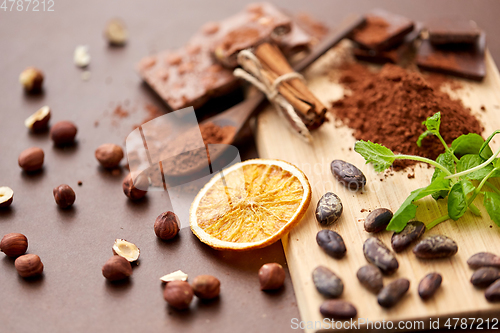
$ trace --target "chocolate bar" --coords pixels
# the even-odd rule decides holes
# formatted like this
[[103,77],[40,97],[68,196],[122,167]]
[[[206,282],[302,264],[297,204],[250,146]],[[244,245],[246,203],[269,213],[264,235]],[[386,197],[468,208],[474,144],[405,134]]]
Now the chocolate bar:
[[413,30],[414,26],[412,21],[402,16],[398,15],[379,9],[374,9],[366,15],[366,24],[354,31],[351,38],[363,47],[377,51],[386,50],[397,44],[402,42],[405,36]]
[[354,47],[353,52],[354,56],[359,60],[380,64],[391,63],[397,64],[402,62],[414,49],[414,43],[416,39],[420,36],[423,24],[418,21],[415,25],[414,30],[405,36],[403,42],[387,50],[381,51],[377,51],[369,49],[363,48],[360,46]]
[[482,31],[479,29],[474,21],[456,17],[446,17],[444,18],[436,18],[429,21],[426,26],[429,34],[429,39],[431,43],[437,45],[459,43],[470,43],[468,44],[476,43]]
[[486,36],[483,31],[476,43],[471,45],[465,44],[459,44],[444,46],[438,46],[434,45],[428,40],[423,40],[417,53],[416,61],[419,68],[424,70],[442,73],[477,81],[482,81],[486,74],[485,61],[485,54]]
[[[251,4],[243,11],[234,16],[218,22],[210,22],[202,26],[200,30],[192,37],[184,47],[174,51],[164,51],[157,54],[143,58],[137,66],[137,70],[143,79],[167,104],[171,109],[175,110],[190,106],[197,108],[201,106],[211,98],[229,93],[240,85],[239,80],[233,76],[232,69],[227,68],[218,63],[213,54],[222,41],[228,39],[228,35],[233,37],[239,33],[247,27],[258,33],[259,38],[243,39],[239,42],[223,49],[221,60],[230,63],[235,55],[232,51],[244,46],[250,47],[249,40],[256,43],[268,38],[276,40],[281,47],[291,52],[302,49],[311,42],[304,31],[272,5],[267,3]],[[292,34],[281,34],[289,28]],[[237,34],[231,33],[238,30]]]

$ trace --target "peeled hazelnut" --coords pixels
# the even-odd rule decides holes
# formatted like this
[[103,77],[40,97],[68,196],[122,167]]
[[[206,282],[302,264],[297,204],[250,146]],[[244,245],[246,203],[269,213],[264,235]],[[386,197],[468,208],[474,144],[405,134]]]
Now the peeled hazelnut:
[[283,268],[280,264],[276,263],[269,263],[262,266],[259,271],[259,278],[261,290],[273,290],[281,288],[283,286],[285,278],[285,272]]
[[75,48],[74,55],[74,63],[79,67],[84,68],[90,64],[91,57],[90,56],[88,49],[89,49],[87,45],[80,45]]
[[26,278],[33,277],[42,274],[44,267],[39,256],[34,254],[26,254],[19,257],[15,260],[15,267],[18,273],[21,277]]
[[25,126],[29,129],[35,132],[40,131],[46,130],[48,128],[48,124],[51,116],[50,108],[48,106],[44,106],[37,111],[25,120]]
[[130,262],[134,262],[138,260],[140,253],[140,251],[138,247],[134,244],[125,240],[121,239],[116,239],[112,248],[114,254],[120,256],[124,258],[128,261]]
[[66,184],[63,184],[58,186],[53,189],[53,194],[56,202],[59,207],[63,208],[67,208],[71,206],[72,206],[75,201],[76,197],[76,195],[74,191],[70,186]]
[[10,257],[17,257],[24,254],[27,250],[28,246],[28,241],[25,235],[18,233],[10,233],[5,235],[0,242],[0,250]]
[[220,290],[220,281],[213,276],[209,275],[201,275],[196,277],[192,283],[192,287],[195,295],[201,299],[212,299],[219,296]]
[[193,290],[189,283],[182,281],[173,281],[167,283],[164,290],[164,298],[168,303],[171,306],[179,310],[183,310],[188,308],[193,298]]
[[178,234],[180,227],[180,223],[178,218],[176,214],[170,211],[167,211],[158,216],[154,224],[154,229],[156,236],[163,240],[169,240],[173,238]]
[[120,46],[124,45],[127,41],[128,37],[128,32],[126,27],[123,21],[116,18],[109,21],[106,26],[104,33],[105,37],[111,45]]
[[12,204],[13,200],[14,193],[12,189],[8,187],[4,186],[2,187],[0,187],[0,208],[4,208],[8,207]]
[[[122,188],[126,196],[133,201],[141,199],[147,194],[147,191],[139,189],[134,185],[134,184],[131,173],[124,178],[122,185]],[[139,177],[136,181],[136,185],[137,185],[141,188],[147,188],[147,179],[144,177]]]
[[104,168],[116,168],[119,164],[124,155],[122,148],[116,144],[106,143],[98,147],[95,152],[95,157]]
[[177,271],[170,273],[161,277],[160,280],[163,282],[180,281],[187,281],[188,277],[188,275],[180,270],[177,270]]
[[61,121],[54,124],[51,128],[50,133],[50,137],[53,141],[56,146],[70,145],[74,143],[77,132],[77,128],[72,122],[66,121]]
[[122,257],[117,255],[115,255],[108,260],[102,268],[102,273],[104,277],[110,281],[116,281],[125,279],[132,275],[132,267],[129,261]]
[[34,67],[28,67],[20,74],[19,79],[20,83],[22,84],[24,88],[27,93],[37,93],[41,91],[44,78],[43,73],[38,69]]
[[42,168],[44,160],[44,153],[42,149],[37,147],[32,147],[25,150],[19,155],[18,160],[19,165],[24,171],[28,172],[32,172],[40,170]]

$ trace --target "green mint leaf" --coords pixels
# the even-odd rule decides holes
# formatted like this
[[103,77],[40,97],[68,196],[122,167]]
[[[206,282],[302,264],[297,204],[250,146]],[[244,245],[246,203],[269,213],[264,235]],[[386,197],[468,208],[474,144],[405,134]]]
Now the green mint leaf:
[[421,146],[423,139],[429,135],[433,135],[433,132],[426,130],[428,131],[426,131],[420,135],[417,141],[417,146],[420,147],[421,147]]
[[[459,157],[469,154],[478,154],[482,146],[485,141],[481,136],[475,133],[471,133],[460,136],[452,142],[451,148],[455,155]],[[492,155],[491,149],[488,148]]]
[[470,192],[471,187],[466,183],[470,183],[470,181],[462,180],[454,184],[449,193],[448,198],[448,214],[452,220],[456,220],[465,214],[468,206],[467,201],[466,195]]
[[498,169],[500,169],[500,158],[496,158],[493,162],[493,166]]
[[497,193],[489,192],[485,192],[484,201],[484,205],[490,217],[496,224],[496,225],[500,227],[500,197]]
[[413,191],[411,193],[406,199],[400,207],[394,214],[392,219],[387,227],[387,230],[398,232],[402,231],[407,224],[411,219],[415,218],[417,206],[413,202],[418,200],[433,193],[440,191],[449,191],[450,189],[449,180],[444,179],[441,175],[440,177],[434,180],[431,184],[426,187],[420,188]]
[[432,116],[427,118],[427,120],[423,122],[423,125],[425,125],[428,131],[434,133],[440,132],[439,131],[441,120],[441,116],[440,112],[438,112]]
[[495,135],[500,133],[500,130],[497,130],[491,134],[486,140],[483,144],[480,149],[479,154],[482,158],[486,160],[493,156],[493,153],[490,147],[489,148],[489,143]]
[[373,143],[369,141],[361,141],[356,142],[354,150],[365,158],[366,163],[372,163],[376,172],[381,172],[387,169],[391,166],[395,159],[395,155],[391,150],[386,147],[379,144]]
[[[435,161],[442,165],[452,173],[456,172],[455,171],[455,166],[452,155],[449,151],[445,151],[447,152],[440,154]],[[437,191],[431,194],[434,199],[436,200],[444,198],[448,195],[449,189],[447,190],[443,190]],[[445,175],[443,171],[439,168],[435,168],[433,175],[430,182],[434,182],[438,177],[444,177]],[[450,180],[445,180],[447,183],[447,187],[451,186],[450,185]]]
[[[463,155],[462,157],[457,165],[457,172],[461,172],[470,169],[479,165],[485,161],[478,155],[473,154]],[[490,164],[478,170],[463,176],[467,179],[472,180],[481,180],[489,174],[493,170],[493,165]]]

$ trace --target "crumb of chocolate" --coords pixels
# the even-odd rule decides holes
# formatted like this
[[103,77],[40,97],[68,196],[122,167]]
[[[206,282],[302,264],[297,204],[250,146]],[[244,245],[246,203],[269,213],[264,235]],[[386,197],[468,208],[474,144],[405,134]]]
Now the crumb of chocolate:
[[99,121],[95,121],[94,123],[94,127],[98,127],[99,125]]
[[362,210],[361,208],[361,213],[363,213],[367,211],[367,209],[363,208]]
[[121,105],[117,105],[113,112],[113,116],[114,115],[120,118],[125,118],[129,116],[129,112],[122,108]]
[[407,174],[407,178],[410,179],[411,179],[415,178],[415,174],[413,173],[411,174]]
[[486,111],[486,107],[483,105],[482,104],[480,108],[482,111]]
[[78,186],[82,186],[83,184],[83,182],[82,181],[78,181],[77,185],[78,183]]

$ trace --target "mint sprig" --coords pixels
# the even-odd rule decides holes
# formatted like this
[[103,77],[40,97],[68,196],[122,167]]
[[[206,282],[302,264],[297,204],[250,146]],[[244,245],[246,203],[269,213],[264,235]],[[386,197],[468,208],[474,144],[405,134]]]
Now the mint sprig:
[[[408,222],[415,218],[417,209],[416,201],[430,195],[436,200],[448,197],[448,214],[440,217],[427,224],[428,230],[442,222],[450,219],[457,220],[469,210],[475,215],[480,216],[480,212],[473,202],[480,195],[484,196],[483,204],[491,219],[500,227],[500,189],[490,182],[491,178],[500,177],[500,148],[494,154],[489,145],[494,136],[500,133],[500,130],[495,131],[485,141],[480,135],[473,133],[463,135],[454,140],[450,148],[439,132],[441,117],[439,111],[423,123],[427,129],[419,138],[417,142],[419,146],[424,138],[429,135],[437,136],[445,148],[445,152],[438,157],[436,161],[419,156],[396,154],[386,147],[369,141],[357,141],[354,149],[365,158],[366,163],[372,163],[376,172],[381,172],[389,168],[395,160],[411,160],[432,164],[435,168],[431,183],[426,187],[414,190],[410,194],[393,216],[386,230],[398,232],[402,231]],[[492,191],[484,191],[485,186]]]

